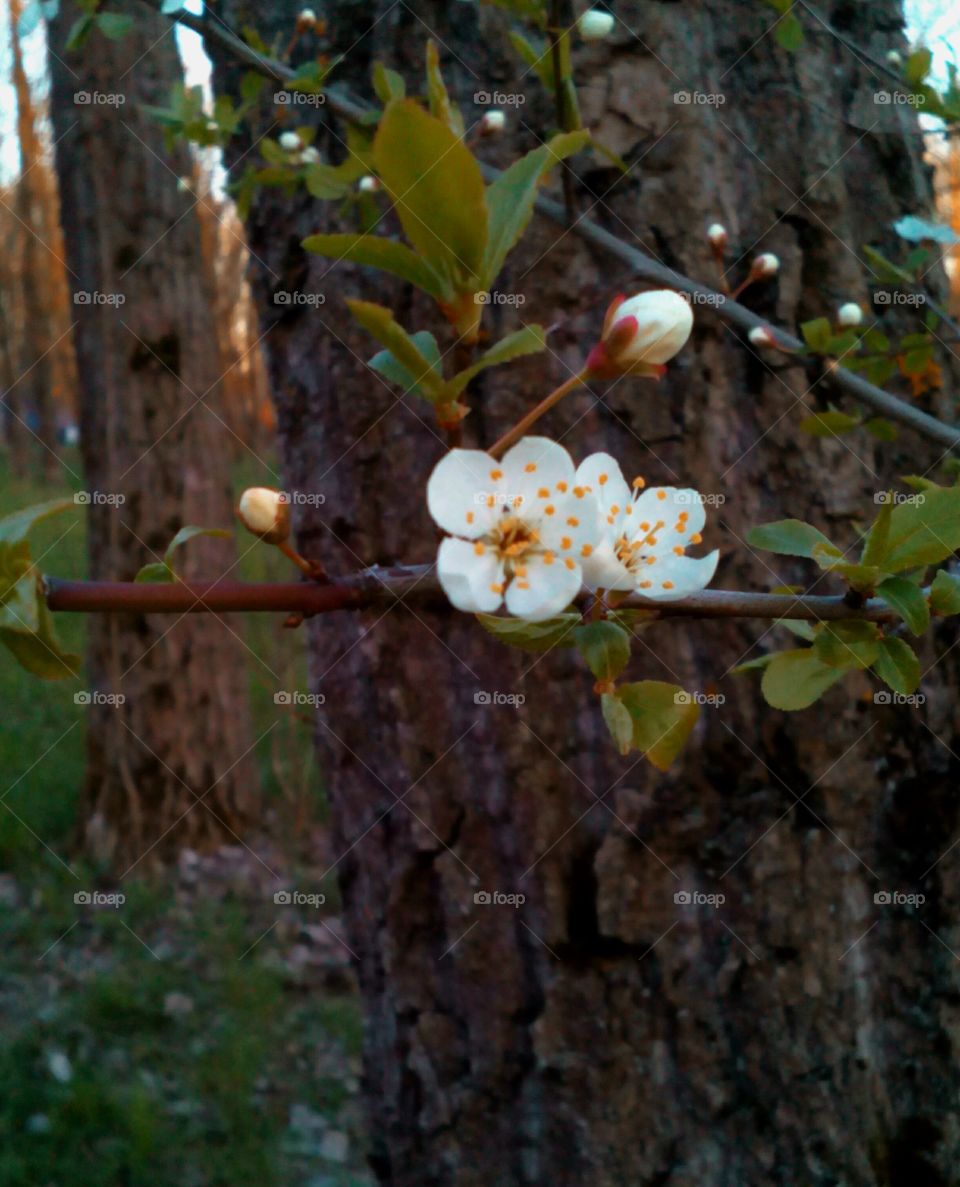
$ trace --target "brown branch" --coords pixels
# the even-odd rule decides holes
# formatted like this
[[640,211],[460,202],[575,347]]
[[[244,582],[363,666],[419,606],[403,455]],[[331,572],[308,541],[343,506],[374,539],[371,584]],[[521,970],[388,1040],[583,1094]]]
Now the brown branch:
[[[712,306],[720,318],[746,332],[755,327],[770,324],[744,306],[662,264],[639,250],[625,243],[589,219],[579,217],[570,225],[564,205],[539,194],[534,205],[539,212],[569,229],[594,246],[626,263],[638,279],[673,288],[704,299],[706,307]],[[947,449],[960,449],[960,428],[945,423],[867,381],[836,363],[832,363],[825,368],[821,381],[828,382],[892,420],[904,425]],[[248,66],[279,82],[289,82],[294,72],[285,64],[258,53],[215,21],[180,10],[170,17],[219,45]],[[372,109],[352,98],[340,88],[333,86],[324,89],[326,107],[349,122],[357,123]],[[777,338],[790,350],[806,350],[803,342],[776,326]],[[499,171],[481,163],[481,169],[489,182],[500,176]],[[156,0],[143,0],[156,10],[160,7]]]
[[[311,582],[287,583],[249,583],[229,581],[151,584],[143,583],[67,581],[49,577],[45,579],[46,604],[51,611],[96,613],[283,612],[310,615],[380,606],[409,597],[451,609],[443,595],[433,565],[414,565],[369,569],[322,584]],[[659,603],[633,594],[618,608],[646,609],[659,618],[739,618],[772,620],[784,618],[807,621],[860,620],[889,623],[899,622],[898,616],[880,599],[869,599],[858,607],[851,606],[842,596],[799,596],[738,591],[707,590],[675,601]]]

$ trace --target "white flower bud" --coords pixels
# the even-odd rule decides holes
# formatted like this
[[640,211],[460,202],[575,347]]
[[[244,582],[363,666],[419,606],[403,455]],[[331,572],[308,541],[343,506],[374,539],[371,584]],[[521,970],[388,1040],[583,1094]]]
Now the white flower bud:
[[852,302],[843,304],[839,309],[837,316],[837,322],[840,327],[855,327],[861,325],[863,321],[863,313],[859,304]]
[[286,131],[280,134],[279,141],[280,147],[287,151],[295,151],[302,148],[302,142],[298,133],[293,131]]
[[586,41],[604,40],[609,36],[615,26],[615,20],[612,14],[595,8],[591,8],[584,12],[577,21],[577,28],[582,39]]
[[281,493],[272,488],[249,488],[243,492],[237,510],[238,517],[250,532],[273,544],[279,544],[286,541],[290,532],[290,513],[289,504]]
[[304,29],[314,27],[317,23],[317,18],[313,9],[309,8],[302,9],[297,18],[297,24]]
[[780,260],[775,254],[769,253],[763,253],[755,258],[750,269],[756,277],[770,277],[774,275],[779,271],[780,265]]
[[893,68],[898,69],[902,66],[902,58],[899,52],[895,50],[890,50],[886,56],[886,63]]
[[707,237],[709,241],[714,247],[721,248],[725,247],[727,242],[727,233],[726,228],[721,224],[715,223],[710,225],[707,232]]
[[308,146],[300,153],[300,161],[304,164],[313,164],[320,163],[322,158],[318,149],[313,146]]
[[678,293],[670,290],[655,290],[626,299],[619,298],[613,302],[607,312],[601,340],[588,357],[587,368],[599,377],[605,378],[631,372],[658,376],[663,373],[663,364],[679,352],[688,339],[692,329],[693,317],[690,303]]
[[506,118],[504,112],[499,109],[492,109],[485,113],[480,122],[479,127],[479,131],[480,135],[486,137],[498,135],[504,130],[506,123]]
[[766,326],[753,326],[748,333],[748,339],[754,346],[775,347],[777,344],[775,339],[769,330]]
[[381,188],[381,183],[378,178],[372,175],[365,175],[359,180],[358,187],[361,193],[373,193],[378,192]]

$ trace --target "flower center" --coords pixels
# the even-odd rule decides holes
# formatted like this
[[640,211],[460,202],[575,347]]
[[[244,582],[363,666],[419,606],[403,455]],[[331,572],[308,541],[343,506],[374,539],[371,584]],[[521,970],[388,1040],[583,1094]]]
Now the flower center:
[[510,567],[522,558],[539,543],[539,534],[519,517],[505,514],[495,526],[492,533],[491,543],[502,560]]
[[621,535],[614,546],[617,557],[630,573],[635,573],[645,564],[653,563],[653,558],[649,551],[657,546],[657,534],[666,524],[661,520],[653,524],[640,524],[640,534],[631,539],[625,534]]

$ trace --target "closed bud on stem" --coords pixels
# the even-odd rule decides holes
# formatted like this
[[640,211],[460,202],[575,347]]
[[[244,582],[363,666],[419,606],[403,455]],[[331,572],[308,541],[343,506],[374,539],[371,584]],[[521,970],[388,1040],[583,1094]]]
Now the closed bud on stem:
[[726,247],[728,239],[726,228],[721,224],[715,223],[710,225],[707,232],[707,238],[713,248],[722,250]]
[[854,327],[861,325],[863,321],[863,313],[859,304],[852,302],[843,304],[839,309],[837,316],[837,322],[839,326],[847,328]]
[[612,14],[596,8],[591,8],[584,12],[577,21],[577,29],[582,39],[586,41],[606,40],[614,28],[615,20]]
[[772,347],[776,348],[779,345],[768,327],[764,326],[755,326],[748,332],[748,338],[752,345],[759,347]]
[[309,146],[304,148],[300,155],[300,161],[304,164],[315,164],[320,163],[322,159],[319,150],[313,146]]
[[663,364],[676,355],[688,340],[692,329],[693,317],[690,303],[678,293],[670,290],[658,290],[643,293],[627,299],[620,295],[612,302],[607,311],[600,342],[594,347],[587,359],[586,369],[591,375],[601,378],[612,378],[625,374],[637,374],[660,378],[665,371]]
[[299,31],[313,30],[317,25],[317,18],[313,8],[304,8],[298,15],[296,24]]
[[780,270],[780,260],[775,254],[769,253],[763,253],[755,258],[751,265],[751,277],[755,279],[772,277]]
[[504,112],[498,109],[493,109],[484,114],[479,125],[479,133],[481,137],[493,137],[498,135],[503,132],[506,124],[506,118]]
[[238,517],[248,531],[269,543],[277,545],[285,544],[290,534],[290,506],[282,494],[274,489],[257,487],[244,490],[237,508]]
[[293,131],[286,131],[280,134],[279,141],[280,147],[286,151],[292,152],[300,149],[304,146],[298,133]]
[[895,69],[899,69],[903,65],[901,54],[895,50],[890,50],[886,56],[886,61],[889,66]]
[[363,193],[377,193],[381,188],[381,183],[379,179],[372,175],[365,175],[359,180],[358,189]]

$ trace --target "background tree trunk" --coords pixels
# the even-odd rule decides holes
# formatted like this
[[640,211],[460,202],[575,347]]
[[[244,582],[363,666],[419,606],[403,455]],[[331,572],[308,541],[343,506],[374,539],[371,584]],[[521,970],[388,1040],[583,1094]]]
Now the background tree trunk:
[[[892,1185],[952,1183],[960,1147],[951,1104],[960,1085],[955,1048],[957,860],[947,852],[956,834],[956,674],[953,627],[940,627],[925,652],[922,709],[874,706],[867,677],[850,676],[811,711],[788,716],[763,705],[756,680],[724,678],[736,662],[787,642],[785,631],[732,622],[661,625],[638,637],[631,675],[721,689],[727,702],[704,713],[683,760],[666,776],[613,752],[585,674],[568,652],[539,659],[505,651],[466,617],[413,607],[310,623],[313,684],[327,696],[316,733],[341,857],[337,865],[366,1011],[366,1078],[375,1168],[383,1183],[424,1187],[473,1184]],[[715,281],[704,232],[715,218],[728,225],[740,280],[753,253],[771,249],[783,260],[779,281],[748,291],[749,304],[790,326],[869,293],[862,243],[896,248],[888,224],[906,211],[929,212],[930,180],[913,114],[874,104],[882,80],[800,7],[807,40],[795,57],[776,47],[772,10],[760,3],[620,4],[613,42],[575,50],[586,121],[632,168],[622,178],[601,159],[574,161],[582,210],[679,270]],[[688,482],[727,501],[709,516],[706,540],[724,552],[717,586],[762,588],[814,579],[808,565],[753,554],[743,541],[749,525],[796,514],[849,544],[894,476],[935,465],[938,453],[920,440],[814,439],[798,433],[799,420],[826,400],[802,365],[771,364],[704,308],[691,343],[659,386],[629,380],[569,398],[542,426],[582,455],[605,446],[651,483]],[[303,254],[297,243],[308,232],[341,227],[334,207],[269,189],[255,203],[248,225],[288,486],[326,496],[299,514],[300,547],[335,571],[433,557],[437,541],[421,492],[443,448],[421,406],[397,396],[360,364],[378,348],[350,323],[342,293],[391,302],[408,329],[438,328],[427,302],[379,276]],[[375,58],[404,71],[411,92],[422,92],[422,44],[432,30],[441,44],[445,74],[474,124],[476,91],[524,92],[508,141],[483,152],[500,165],[547,134],[554,106],[506,46],[504,14],[469,4],[398,4],[330,5],[331,50],[348,54],[337,75],[365,94]],[[483,380],[465,426],[467,444],[488,443],[576,365],[596,336],[605,304],[631,277],[557,227],[540,220],[495,287],[526,302],[490,307],[495,337],[525,322],[560,323],[546,355]],[[884,1],[822,4],[819,13],[877,56],[904,45],[900,6]],[[235,30],[253,22],[269,43],[286,44],[298,4],[262,7],[228,0],[217,11]],[[877,890],[925,893],[922,917],[873,904]],[[271,295],[279,288],[326,293],[326,306],[277,309]],[[525,894],[522,908],[474,905],[475,890]],[[523,708],[474,704],[477,690],[523,693]],[[691,891],[726,896],[721,909],[676,902]],[[217,86],[236,92],[240,69],[219,59]],[[344,130],[333,122],[318,142],[336,160]],[[674,102],[679,91],[724,95],[724,105]],[[277,106],[254,131],[276,136]]]
[[[219,395],[216,343],[192,195],[178,188],[178,178],[190,171],[187,151],[166,152],[159,124],[142,109],[145,104],[164,105],[183,74],[170,24],[137,5],[120,6],[136,14],[135,30],[118,42],[95,32],[81,53],[67,52],[64,42],[80,7],[65,3],[50,28],[53,122],[69,265],[86,300],[77,306],[75,337],[80,376],[81,430],[89,506],[90,575],[129,581],[143,564],[160,559],[182,525],[229,526],[233,519]],[[222,620],[99,617],[89,626],[89,687],[127,697],[122,708],[97,705],[90,710],[88,766],[82,818],[89,849],[123,867],[147,854],[229,840],[257,806],[243,642],[237,622]],[[234,572],[237,557],[232,542],[198,540],[177,554],[178,570],[188,576]]]

